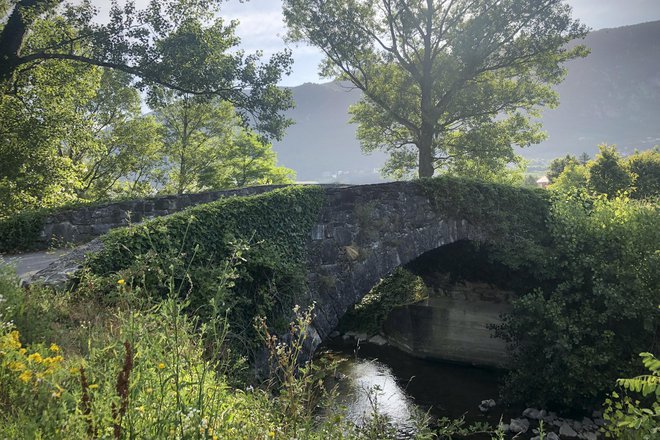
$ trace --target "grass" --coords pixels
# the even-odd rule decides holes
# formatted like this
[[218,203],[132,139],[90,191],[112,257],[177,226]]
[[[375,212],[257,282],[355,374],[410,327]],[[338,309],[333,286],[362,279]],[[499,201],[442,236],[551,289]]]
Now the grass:
[[[360,427],[347,422],[340,408],[334,408],[333,393],[322,380],[329,371],[317,362],[301,363],[302,347],[312,315],[311,310],[297,310],[287,338],[278,339],[265,320],[259,319],[256,325],[270,362],[270,379],[249,384],[241,379],[249,368],[241,357],[232,352],[228,340],[231,325],[221,315],[204,322],[189,312],[189,302],[179,296],[173,277],[169,282],[171,295],[164,299],[151,299],[148,291],[125,282],[117,282],[115,299],[83,289],[63,293],[37,287],[25,291],[6,267],[0,273],[0,438],[23,439],[69,439],[73,438],[146,439],[365,439],[386,438],[391,428],[381,417]],[[316,415],[320,407],[333,407],[331,418],[319,421]],[[430,438],[428,432],[421,431],[419,438]]]

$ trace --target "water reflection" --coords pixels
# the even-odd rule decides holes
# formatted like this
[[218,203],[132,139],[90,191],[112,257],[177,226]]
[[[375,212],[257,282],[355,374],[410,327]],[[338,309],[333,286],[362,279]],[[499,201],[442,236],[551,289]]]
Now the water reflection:
[[347,417],[353,422],[360,425],[369,420],[375,411],[387,418],[400,434],[409,434],[414,432],[415,424],[414,420],[415,412],[414,403],[397,381],[390,367],[376,360],[354,358],[342,364],[339,370],[343,376],[339,386],[340,404],[347,408]]
[[427,413],[433,418],[443,417],[456,418],[464,416],[468,422],[483,421],[496,425],[502,413],[496,410],[485,416],[477,408],[483,399],[497,398],[502,375],[498,371],[461,365],[442,363],[414,358],[394,348],[365,344],[356,349],[355,345],[339,344],[330,344],[334,356],[343,360],[339,369],[343,380],[339,380],[338,389],[341,404],[346,408],[349,419],[360,426],[372,415],[375,403],[379,413],[388,417],[403,439],[415,431],[415,419],[419,420],[419,414]]

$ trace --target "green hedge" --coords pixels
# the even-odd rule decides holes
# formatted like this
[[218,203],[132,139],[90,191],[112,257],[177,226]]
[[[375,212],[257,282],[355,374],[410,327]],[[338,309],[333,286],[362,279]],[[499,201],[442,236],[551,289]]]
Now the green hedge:
[[[241,340],[253,342],[252,321],[254,316],[261,315],[282,320],[287,317],[293,304],[306,301],[300,295],[304,292],[305,266],[305,244],[313,225],[317,220],[324,198],[323,189],[313,186],[292,186],[255,196],[226,198],[164,217],[157,218],[131,227],[112,230],[102,238],[104,249],[86,261],[86,268],[94,275],[111,280],[125,279],[127,284],[138,285],[157,295],[167,295],[169,286],[166,281],[171,278],[182,296],[187,295],[196,314],[227,313],[233,331],[239,333]],[[209,310],[209,302],[212,298],[220,309]],[[236,272],[230,275],[231,282],[226,284],[227,270]],[[246,245],[236,258],[236,249]]]
[[486,228],[489,234],[493,234],[493,238],[504,238],[511,239],[513,235],[543,232],[547,233],[545,223],[550,207],[550,200],[547,190],[533,189],[477,180],[447,176],[440,176],[432,179],[423,179],[418,181],[426,193],[432,200],[435,209],[454,217],[468,219],[473,223]]
[[37,210],[35,211],[27,211],[5,218],[0,218],[0,253],[4,253],[31,250],[36,248],[37,242],[43,227],[45,217],[50,213],[46,210]]

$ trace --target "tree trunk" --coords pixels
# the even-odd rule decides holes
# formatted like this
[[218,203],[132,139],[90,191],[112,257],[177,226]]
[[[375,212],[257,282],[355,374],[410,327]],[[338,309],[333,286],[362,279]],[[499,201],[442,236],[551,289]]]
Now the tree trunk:
[[178,186],[177,193],[179,195],[183,194],[185,187],[187,183],[188,173],[186,167],[186,154],[188,146],[189,135],[188,130],[188,111],[187,102],[184,102],[184,111],[182,127],[182,134],[180,154],[180,165]]
[[425,31],[423,37],[424,46],[422,70],[422,77],[420,82],[421,96],[420,108],[421,114],[421,124],[417,146],[419,150],[418,167],[418,174],[420,178],[429,178],[433,176],[434,172],[433,147],[434,131],[433,77],[432,68],[433,63],[431,58],[432,50],[432,45],[431,38],[433,31],[433,0],[427,0],[427,5],[426,14],[424,22]]
[[[0,82],[10,79],[14,70],[21,64],[21,50],[23,46],[25,38],[36,17],[45,12],[56,7],[63,0],[20,0],[14,7],[6,22],[4,27],[0,33]],[[29,11],[28,14],[23,15],[25,11]]]
[[432,177],[434,173],[434,169],[432,147],[432,133],[428,133],[427,136],[423,136],[418,145],[419,154],[418,161],[418,174],[420,178],[427,178]]

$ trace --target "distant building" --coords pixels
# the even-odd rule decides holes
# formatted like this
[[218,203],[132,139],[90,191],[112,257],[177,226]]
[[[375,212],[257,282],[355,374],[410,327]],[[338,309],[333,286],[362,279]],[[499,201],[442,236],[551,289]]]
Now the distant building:
[[544,175],[536,181],[537,186],[544,189],[548,187],[550,183],[549,179],[548,177]]

